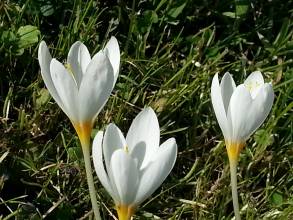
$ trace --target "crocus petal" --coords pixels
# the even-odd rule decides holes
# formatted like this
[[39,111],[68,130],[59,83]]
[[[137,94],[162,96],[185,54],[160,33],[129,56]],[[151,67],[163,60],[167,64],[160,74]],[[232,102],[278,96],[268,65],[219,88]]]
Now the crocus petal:
[[159,187],[166,178],[172,169],[175,163],[176,159],[177,151],[177,147],[176,142],[174,138],[171,138],[166,141],[160,146],[158,151],[154,157],[152,162],[143,170],[141,175],[140,182],[136,197],[134,203],[138,205],[144,201],[148,197]]
[[245,128],[243,132],[243,139],[248,139],[251,134],[257,129],[259,128],[264,121],[268,115],[273,104],[274,96],[274,94],[273,89],[271,84],[265,83],[258,92],[257,95],[253,101],[252,104],[246,114],[247,120],[246,118]]
[[103,161],[102,144],[103,136],[103,132],[99,131],[96,135],[93,142],[93,150],[92,148],[93,154],[92,152],[94,166],[96,171],[96,173],[101,183],[116,202],[119,198],[116,192],[113,190],[111,185],[107,174],[104,167]]
[[79,87],[81,83],[83,75],[84,74],[86,73],[86,69],[89,64],[91,60],[90,54],[86,46],[82,43],[78,41],[71,46],[71,47],[69,51],[67,61],[70,66],[69,67],[73,74],[75,78],[76,82],[78,86]]
[[62,109],[72,121],[78,121],[78,112],[77,96],[78,92],[75,81],[71,73],[69,73],[61,63],[55,59],[52,59],[50,66],[50,69],[52,80],[61,100],[64,106],[60,106]]
[[244,84],[249,91],[253,99],[256,97],[259,91],[262,87],[264,84],[264,80],[262,75],[260,71],[255,71],[250,74],[245,81]]
[[212,81],[211,92],[211,99],[214,110],[217,120],[225,138],[231,136],[232,134],[227,118],[227,114],[225,110],[224,104],[223,102],[221,89],[218,78],[218,74],[215,74]]
[[100,111],[108,99],[110,95],[112,90],[112,86],[114,78],[113,73],[113,69],[109,60],[104,54],[103,52],[98,52],[100,53],[96,54],[89,64],[85,74],[83,76],[78,95],[79,107],[79,114],[80,120],[84,121],[88,121],[94,119]]
[[[153,155],[157,150],[159,146],[160,132],[158,120],[155,113],[151,107],[146,108],[137,115],[133,121],[127,134],[126,141],[129,147],[130,152],[133,152],[136,147],[141,148],[134,151],[137,153],[132,155],[133,157],[137,157],[139,165],[142,165],[141,169],[151,160]],[[144,158],[140,157],[144,152],[145,152]]]
[[139,180],[139,176],[137,166],[137,164],[134,159],[131,158],[129,153],[128,153],[121,149],[119,149],[114,152],[111,158],[110,164],[112,173],[112,180],[115,185],[116,185],[120,200],[119,202],[124,205],[132,204],[137,190]]
[[[142,141],[140,142],[136,145],[136,146],[131,152],[132,159],[133,158],[137,161],[138,165],[138,167],[142,168],[142,164],[146,155],[147,148],[146,147],[146,143]],[[148,162],[149,164],[149,159],[147,159],[148,161],[145,160],[145,165],[143,166],[147,166]],[[151,157],[150,155],[149,158]]]
[[42,41],[39,46],[38,51],[38,57],[39,63],[41,70],[41,74],[45,84],[48,90],[54,99],[61,108],[65,108],[63,106],[63,104],[57,92],[51,77],[50,69],[50,65],[52,58],[47,46],[45,42],[43,41]]
[[231,121],[232,126],[233,130],[233,135],[229,137],[227,137],[229,141],[238,142],[243,142],[243,135],[245,131],[245,126],[246,123],[250,123],[253,119],[247,121],[247,110],[251,107],[252,103],[252,99],[250,94],[249,92],[243,84],[240,84],[235,90],[231,97],[230,103],[228,111],[228,120]]
[[231,75],[227,72],[228,73],[225,73],[222,79],[220,84],[222,97],[223,102],[226,114],[227,115],[230,99],[236,87],[235,83]]
[[119,72],[120,60],[120,54],[119,45],[117,40],[113,35],[106,45],[104,49],[104,50],[110,61],[112,65],[114,72],[114,77],[113,88],[115,84],[118,77]]
[[110,162],[113,152],[119,149],[124,149],[125,146],[126,148],[126,142],[124,137],[121,131],[115,124],[111,123],[106,127],[105,136],[104,134],[103,149],[104,157],[107,170],[108,173],[110,169]]

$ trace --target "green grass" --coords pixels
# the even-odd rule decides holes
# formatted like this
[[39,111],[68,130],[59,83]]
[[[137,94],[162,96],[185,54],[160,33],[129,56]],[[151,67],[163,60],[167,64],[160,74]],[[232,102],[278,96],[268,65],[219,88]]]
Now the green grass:
[[[71,123],[44,88],[37,59],[38,42],[42,39],[46,41],[54,57],[64,61],[71,44],[78,40],[86,43],[92,55],[101,49],[113,34],[118,39],[121,51],[121,69],[117,83],[107,104],[96,120],[95,131],[103,129],[109,122],[114,122],[126,133],[134,117],[145,106],[152,106],[157,112],[161,129],[161,142],[170,137],[176,137],[179,150],[177,161],[173,170],[162,186],[139,209],[133,219],[232,219],[233,213],[228,160],[221,132],[214,115],[210,99],[211,78],[217,71],[222,75],[227,71],[232,73],[237,83],[241,83],[249,73],[255,70],[262,70],[266,81],[273,81],[275,96],[273,108],[264,124],[249,140],[241,155],[238,167],[238,188],[242,219],[293,219],[293,205],[293,116],[293,56],[292,1],[256,1],[252,3],[245,1],[173,1],[169,0],[101,2],[91,1],[46,1],[20,0],[16,1],[0,1],[0,105],[1,111],[0,124],[0,219],[88,219],[91,208],[80,144]],[[111,198],[103,188],[94,173],[104,219],[111,219],[111,213],[116,215]]]

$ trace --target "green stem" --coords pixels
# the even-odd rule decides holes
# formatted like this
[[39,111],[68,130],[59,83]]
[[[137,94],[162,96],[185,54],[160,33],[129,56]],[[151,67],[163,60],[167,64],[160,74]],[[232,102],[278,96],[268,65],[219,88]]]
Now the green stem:
[[240,217],[239,204],[238,200],[237,185],[237,160],[230,160],[230,171],[231,181],[232,193],[233,205],[235,218],[236,220],[240,220],[241,219]]
[[94,212],[95,218],[95,220],[101,220],[101,218],[97,201],[96,193],[94,183],[92,172],[91,162],[90,157],[90,142],[89,140],[87,141],[81,141],[82,149],[84,158],[86,173],[88,186],[91,200],[92,206]]

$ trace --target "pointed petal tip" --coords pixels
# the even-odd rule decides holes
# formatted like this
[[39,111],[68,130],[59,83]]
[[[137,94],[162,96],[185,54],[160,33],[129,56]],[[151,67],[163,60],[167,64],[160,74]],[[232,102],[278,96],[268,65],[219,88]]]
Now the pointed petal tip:
[[233,79],[232,75],[228,72],[226,72],[222,78],[221,82],[222,81],[225,79],[230,78],[228,79]]
[[[72,54],[75,50],[79,51],[82,46],[86,47],[81,41],[77,41],[72,44],[68,53],[68,57],[67,60],[68,58],[67,62],[69,60],[69,56],[72,56]],[[76,54],[73,55],[76,56]],[[77,60],[77,57],[76,58]]]
[[118,40],[117,41],[116,37],[112,36],[111,37],[107,43],[104,49],[112,50],[110,51],[113,53],[118,53],[120,56],[120,50]]
[[85,49],[89,54],[88,49],[87,47],[83,42],[79,41],[74,42],[79,45],[80,49]]
[[103,133],[105,132],[102,131],[98,131],[95,136],[94,139],[94,140],[98,138],[103,137]]
[[78,45],[82,45],[84,44],[80,41],[77,41],[73,43],[72,46]]
[[61,64],[56,58],[52,58],[50,66],[57,64],[59,64],[57,65]]
[[47,46],[45,41],[43,40],[42,40],[39,45],[39,47]]
[[168,147],[172,148],[172,149],[174,153],[175,158],[177,157],[178,145],[177,147],[176,139],[173,137],[170,138],[164,142],[161,146],[164,145],[168,145],[164,147]]
[[218,73],[216,73],[213,77],[211,87],[211,93],[215,92],[216,88],[220,88],[219,78],[218,77]]
[[172,153],[170,155],[170,160],[173,160],[173,163],[172,167],[173,167],[176,161],[178,150],[178,148],[175,138],[171,137],[173,138],[169,138],[165,143],[162,143],[168,145],[164,147],[168,147],[171,148]]
[[119,129],[120,130],[116,124],[115,123],[111,123],[107,125],[105,130],[107,131],[109,129]]
[[256,75],[261,75],[262,77],[262,75],[261,71],[257,70],[252,72],[251,72],[250,76],[251,74]]
[[263,84],[264,84],[264,80],[263,76],[261,72],[257,70],[258,71],[255,71],[249,74],[245,81],[244,80],[244,84],[247,84],[253,82],[257,82]]
[[229,72],[225,72],[224,76],[223,75],[223,79],[225,77],[229,77],[228,76],[232,78],[232,76]]
[[172,137],[168,139],[171,143],[175,144],[177,148],[177,146],[176,139],[173,137]]
[[217,72],[216,72],[213,77],[213,79],[216,78],[218,78],[219,73]]
[[215,85],[220,85],[219,79],[218,72],[214,74],[212,81],[211,90],[213,90],[213,87],[217,86]]
[[261,71],[257,71],[259,70],[252,72],[249,76],[249,77],[252,76],[255,78],[257,78],[262,81],[264,81],[263,74],[262,75]]
[[135,119],[138,118],[139,115],[145,118],[149,118],[148,119],[153,121],[157,121],[157,123],[159,123],[158,120],[157,116],[154,110],[149,106],[146,107],[139,113]]
[[115,36],[111,36],[109,41],[108,42],[112,41],[110,42],[117,44],[119,49],[119,46],[117,38]]
[[74,55],[74,59],[77,59],[77,54],[75,52],[80,50],[81,46],[85,46],[86,47],[82,42],[78,41],[77,41],[73,43],[70,48],[68,53],[67,62],[70,61],[72,55],[73,57]]
[[112,35],[110,39],[113,39],[117,41],[116,37]]
[[46,42],[42,40],[39,45],[38,50],[38,59],[42,59],[40,58],[45,57],[48,52],[49,54],[49,52]]
[[114,79],[113,86],[113,88],[115,84],[119,74],[120,64],[120,50],[119,45],[117,40],[113,35],[107,43],[105,47],[102,51],[106,54],[110,61],[113,69]]
[[155,114],[155,111],[151,108],[153,107],[148,106],[146,107],[145,107],[143,111],[153,114]]
[[99,150],[98,148],[100,148],[102,144],[102,141],[104,132],[102,131],[98,131],[94,138],[93,143],[92,152],[93,150],[93,160],[96,160],[96,153],[100,151]]

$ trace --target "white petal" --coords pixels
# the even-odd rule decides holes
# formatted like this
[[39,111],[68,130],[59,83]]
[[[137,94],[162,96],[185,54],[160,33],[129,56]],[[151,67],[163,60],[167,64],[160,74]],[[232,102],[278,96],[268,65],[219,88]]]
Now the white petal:
[[112,65],[114,72],[114,77],[113,88],[115,84],[119,74],[120,60],[120,54],[119,45],[117,40],[113,35],[106,45],[104,49],[104,50],[110,61]]
[[110,166],[110,160],[112,156],[113,152],[119,149],[123,149],[126,145],[126,142],[124,137],[122,133],[118,127],[115,124],[111,123],[106,128],[103,144],[103,150],[106,167],[108,172],[109,172]]
[[174,138],[170,138],[160,146],[158,151],[154,157],[152,162],[143,170],[141,175],[139,187],[137,193],[135,200],[135,204],[139,205],[141,203],[155,191],[159,187],[169,174],[173,167],[175,163],[177,155],[177,146],[176,142]]
[[137,189],[139,180],[138,178],[138,174],[137,163],[130,156],[130,154],[121,149],[119,149],[114,152],[111,158],[110,164],[113,177],[113,182],[116,186],[120,199],[120,203],[124,205],[133,204]]
[[231,97],[228,113],[228,120],[231,121],[232,125],[233,134],[230,138],[229,136],[227,140],[239,142],[240,141],[246,141],[244,140],[243,139],[243,135],[248,131],[245,131],[247,124],[247,123],[251,123],[251,120],[247,121],[247,112],[250,108],[252,104],[252,100],[251,96],[249,92],[243,84],[240,84],[235,90]]
[[214,110],[217,120],[225,138],[225,139],[233,134],[230,132],[232,132],[228,122],[226,113],[222,97],[221,87],[220,87],[218,78],[218,74],[215,74],[212,81],[211,90],[211,99]]
[[112,197],[116,202],[119,198],[115,191],[113,190],[111,185],[107,174],[104,167],[103,161],[102,144],[103,136],[103,132],[101,131],[99,131],[96,135],[93,142],[93,146],[92,151],[93,161],[96,172],[97,175],[101,183]]
[[[126,138],[126,141],[129,147],[132,157],[136,157],[138,159],[139,167],[142,166],[141,169],[150,161],[153,155],[159,147],[160,132],[158,120],[156,115],[152,108],[148,107],[143,110],[136,116],[131,125]],[[144,153],[145,151],[145,155],[143,158]]]
[[253,101],[252,104],[248,110],[249,111],[245,111],[245,112],[247,119],[246,127],[243,132],[243,139],[248,139],[251,134],[257,129],[259,128],[264,121],[268,115],[270,111],[273,104],[274,96],[274,94],[273,89],[271,84],[266,83],[262,86],[257,95]]
[[227,72],[223,77],[220,84],[222,97],[223,102],[226,114],[227,115],[230,99],[236,87],[235,83],[231,75]]
[[244,84],[246,87],[250,92],[253,99],[255,98],[261,88],[264,84],[264,80],[262,75],[260,71],[255,71],[250,74],[245,81]]
[[112,86],[114,78],[113,73],[113,69],[109,60],[104,54],[103,52],[100,52],[94,56],[87,68],[86,73],[83,77],[80,87],[78,96],[79,104],[79,114],[80,119],[84,121],[91,120],[96,117],[108,99],[110,95],[112,90]]
[[[137,161],[138,165],[139,168],[141,169],[149,163],[152,157],[152,154],[154,153],[150,153],[146,156],[149,157],[145,159],[146,155],[147,147],[145,142],[139,142],[136,146],[131,152],[131,156]],[[144,163],[142,167],[142,165],[143,161]]]
[[54,99],[61,108],[63,108],[63,104],[56,90],[51,77],[50,68],[50,64],[52,59],[51,54],[50,54],[46,44],[44,41],[42,41],[39,46],[38,51],[38,59],[41,70],[41,74],[45,84],[48,90]]
[[75,78],[76,82],[79,88],[83,75],[84,74],[86,73],[86,69],[89,64],[91,60],[90,54],[86,46],[82,43],[78,41],[71,46],[71,47],[69,51],[67,61],[70,65],[70,67],[72,71]]
[[62,109],[72,121],[76,122],[79,120],[78,115],[78,110],[77,95],[78,93],[75,81],[72,75],[65,68],[60,62],[53,58],[50,65],[50,69],[52,80],[61,100],[63,104],[63,108],[62,106],[60,106]]

